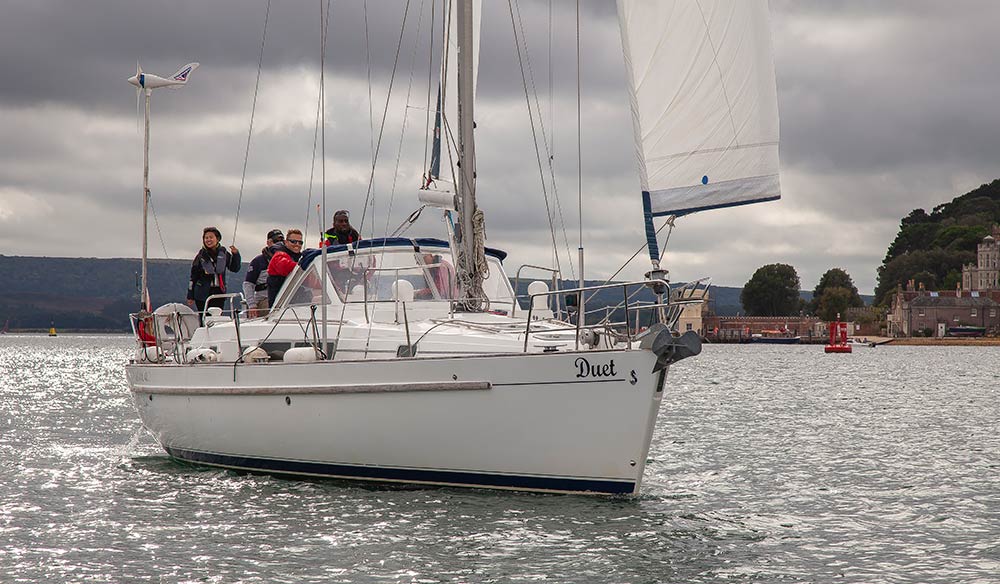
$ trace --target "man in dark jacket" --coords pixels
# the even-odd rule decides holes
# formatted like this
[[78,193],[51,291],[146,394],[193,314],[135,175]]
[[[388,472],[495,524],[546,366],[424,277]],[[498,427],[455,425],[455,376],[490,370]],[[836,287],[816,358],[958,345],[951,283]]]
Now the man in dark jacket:
[[284,241],[271,247],[273,254],[267,268],[267,278],[268,306],[273,307],[279,292],[289,274],[293,271],[302,255],[303,238],[301,230],[289,229],[286,235]]
[[266,246],[261,250],[261,254],[255,257],[250,263],[243,285],[243,293],[249,307],[249,317],[254,318],[266,315],[269,306],[268,302],[267,281],[268,276],[267,271],[268,265],[273,255],[272,246],[285,240],[280,229],[272,229],[267,235]]
[[354,243],[361,239],[359,233],[350,225],[349,218],[349,212],[346,210],[339,210],[335,212],[333,220],[333,226],[322,234],[323,239],[320,243],[321,246],[338,245]]
[[[203,247],[193,259],[187,301],[188,305],[196,306],[199,313],[203,312],[205,308],[205,303],[209,296],[226,293],[225,275],[226,271],[238,272],[242,264],[239,250],[234,246],[230,246],[228,250],[221,245],[221,233],[216,227],[206,227],[203,231]],[[208,306],[224,308],[225,300],[217,297],[210,302]]]

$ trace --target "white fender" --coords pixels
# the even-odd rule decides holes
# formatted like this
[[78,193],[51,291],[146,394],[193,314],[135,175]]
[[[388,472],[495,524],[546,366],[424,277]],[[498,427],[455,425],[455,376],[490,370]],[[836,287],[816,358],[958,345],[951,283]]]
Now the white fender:
[[284,362],[301,363],[314,362],[319,360],[319,356],[316,350],[312,347],[295,347],[287,350],[284,354]]
[[206,348],[202,348],[198,349],[194,349],[188,353],[187,357],[188,363],[214,363],[219,361],[219,355],[214,350]]
[[270,358],[266,350],[260,347],[248,347],[243,353],[243,358],[244,362],[255,363],[267,362]]
[[414,288],[411,282],[404,280],[396,280],[392,285],[392,295],[394,300],[402,302],[412,302],[414,298]]

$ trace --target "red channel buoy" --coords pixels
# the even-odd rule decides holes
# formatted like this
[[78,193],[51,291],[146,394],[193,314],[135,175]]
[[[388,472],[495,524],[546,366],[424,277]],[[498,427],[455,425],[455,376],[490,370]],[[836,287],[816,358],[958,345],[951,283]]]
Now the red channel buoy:
[[852,353],[852,348],[847,342],[847,323],[838,321],[840,316],[838,313],[836,321],[829,323],[829,344],[824,348],[825,353]]

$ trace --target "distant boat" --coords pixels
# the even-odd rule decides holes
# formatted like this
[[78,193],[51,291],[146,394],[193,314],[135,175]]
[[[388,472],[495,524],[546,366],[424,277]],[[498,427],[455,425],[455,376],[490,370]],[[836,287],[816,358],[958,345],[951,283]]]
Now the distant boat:
[[947,329],[947,336],[954,337],[980,337],[985,336],[986,328],[979,326],[952,326]]
[[753,334],[750,339],[752,343],[771,344],[798,344],[802,341],[800,336],[794,336],[786,330],[765,330],[760,333]]

